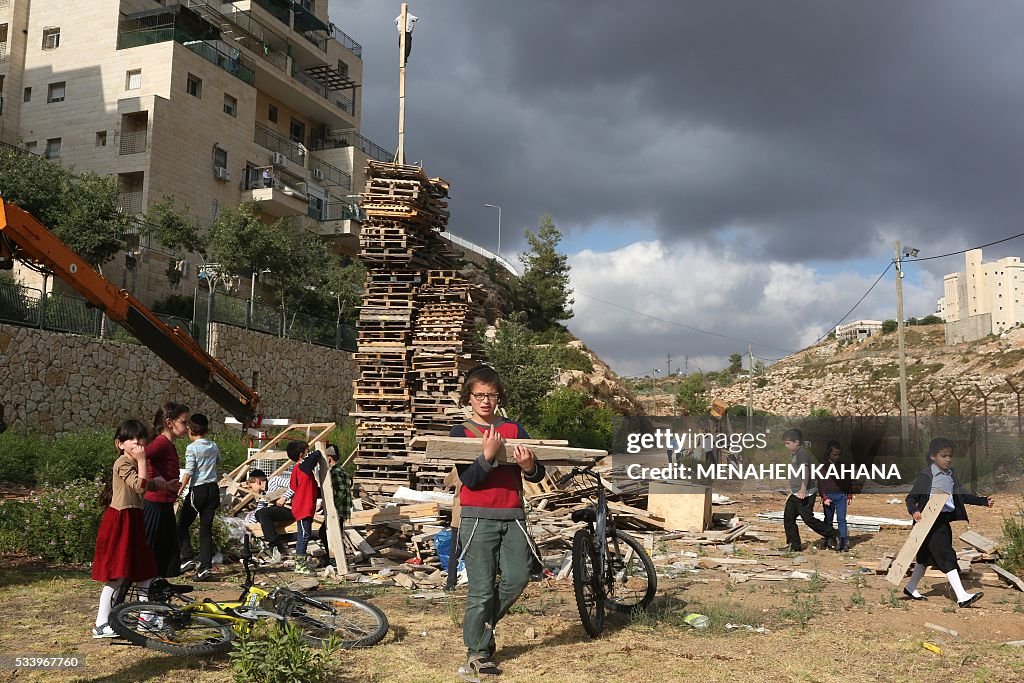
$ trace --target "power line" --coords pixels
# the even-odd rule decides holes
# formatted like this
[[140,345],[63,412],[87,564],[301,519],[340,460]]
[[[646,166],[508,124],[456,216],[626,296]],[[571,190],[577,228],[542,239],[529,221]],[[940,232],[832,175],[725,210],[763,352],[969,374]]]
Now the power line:
[[574,293],[595,301],[663,323],[691,330],[700,333],[756,346],[781,352],[787,354],[795,353],[794,351],[771,346],[764,344],[723,334],[705,330],[686,324],[668,320],[648,314],[611,302],[588,295],[575,289]]
[[827,331],[816,339],[814,343],[818,343],[840,324],[848,318],[853,312],[864,300],[878,284],[894,264],[894,261],[890,261],[886,268],[882,272],[874,282],[853,306],[849,310],[846,314],[835,323],[826,329]]
[[1024,232],[989,243],[968,248],[958,251],[945,254],[920,258],[911,258],[902,260],[903,263],[910,263],[931,260],[964,254],[968,251],[976,249],[982,249],[1015,239],[1024,237]]

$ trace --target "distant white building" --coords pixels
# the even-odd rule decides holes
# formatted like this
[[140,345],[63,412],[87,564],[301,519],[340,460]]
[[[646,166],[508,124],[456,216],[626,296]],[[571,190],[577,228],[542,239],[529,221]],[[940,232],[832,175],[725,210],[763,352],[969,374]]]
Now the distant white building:
[[867,338],[881,332],[882,325],[882,321],[876,320],[859,320],[836,326],[835,330],[836,338],[841,341],[862,341]]
[[1024,265],[1019,257],[1008,257],[988,264],[982,262],[982,250],[974,249],[965,253],[965,271],[948,274],[944,277],[944,296],[938,300],[938,314],[947,324],[947,343],[956,343],[975,340],[990,334],[998,334],[1024,321],[1024,306],[1022,302],[1022,290],[1024,286]]

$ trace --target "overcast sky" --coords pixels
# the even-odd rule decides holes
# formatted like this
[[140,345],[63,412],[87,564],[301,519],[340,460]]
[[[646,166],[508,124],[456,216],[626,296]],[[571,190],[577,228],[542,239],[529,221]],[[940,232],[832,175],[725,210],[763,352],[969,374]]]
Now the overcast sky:
[[[569,327],[623,375],[643,374],[689,355],[690,368],[715,369],[752,340],[756,357],[777,358],[814,340],[845,314],[891,261],[893,239],[918,247],[922,256],[946,253],[1023,232],[1024,200],[1024,4],[999,1],[971,3],[942,0],[761,2],[654,0],[422,0],[409,5],[418,21],[408,75],[406,158],[452,183],[451,230],[496,250],[498,213],[483,203],[502,206],[501,252],[511,261],[524,248],[523,232],[548,211],[564,236],[563,249],[571,259],[576,314]],[[393,22],[401,3],[388,0],[330,0],[331,20],[363,45],[362,132],[392,151],[397,137],[397,35]],[[906,266],[906,315],[933,313],[944,273],[963,269],[962,256]],[[895,318],[892,270],[852,318]],[[1023,239],[985,250],[986,259],[1024,253]],[[711,331],[737,340],[701,334],[685,326]]]

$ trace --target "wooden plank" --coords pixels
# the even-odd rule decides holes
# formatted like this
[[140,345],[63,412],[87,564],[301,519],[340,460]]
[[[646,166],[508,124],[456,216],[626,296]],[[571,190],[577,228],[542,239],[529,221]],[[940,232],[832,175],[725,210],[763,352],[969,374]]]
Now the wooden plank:
[[958,536],[960,540],[972,546],[983,553],[993,553],[997,548],[997,544],[989,539],[973,531],[967,531]]
[[[463,462],[472,462],[480,456],[482,440],[474,438],[442,437],[429,437],[425,454],[425,459],[442,459]],[[547,463],[593,464],[595,460],[607,456],[606,450],[571,448],[563,446],[529,445],[537,460]],[[517,445],[518,439],[505,440],[494,461],[499,464],[514,463],[507,451],[507,447]]]
[[[453,437],[429,435],[419,435],[410,440],[409,447],[415,449],[426,448],[430,442],[435,441],[446,443],[451,439],[456,439],[463,440],[465,437]],[[568,440],[548,439],[507,439],[506,443],[530,445],[568,446]]]
[[1018,577],[998,565],[994,564],[991,567],[1002,579],[1014,586],[1019,590],[1024,591],[1024,582]]
[[398,506],[380,509],[353,512],[350,521],[350,526],[366,526],[372,524],[411,520],[426,517],[435,517],[439,515],[439,505],[435,502]]
[[935,624],[926,621],[923,625],[924,627],[956,638],[960,634],[957,631]]
[[927,505],[922,513],[922,519],[914,525],[907,539],[891,565],[886,576],[887,581],[897,586],[902,582],[916,555],[943,508],[950,495],[940,490],[936,489],[931,492]]
[[[343,575],[349,572],[345,551],[345,545],[343,541],[341,519],[335,505],[332,480],[329,463],[325,455],[320,455],[316,470],[316,475],[322,491],[322,501],[326,524],[327,540],[330,554],[335,560],[337,571]],[[317,450],[321,453],[325,453],[326,443],[318,441],[315,445]]]

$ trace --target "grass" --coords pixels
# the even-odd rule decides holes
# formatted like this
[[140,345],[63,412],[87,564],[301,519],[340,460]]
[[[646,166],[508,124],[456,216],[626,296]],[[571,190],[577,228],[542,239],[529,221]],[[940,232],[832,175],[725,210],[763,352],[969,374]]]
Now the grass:
[[785,621],[795,622],[800,628],[805,628],[813,617],[819,614],[822,610],[822,605],[820,600],[816,597],[803,597],[797,594],[793,599],[792,603],[789,607],[781,609],[779,612],[779,617]]

